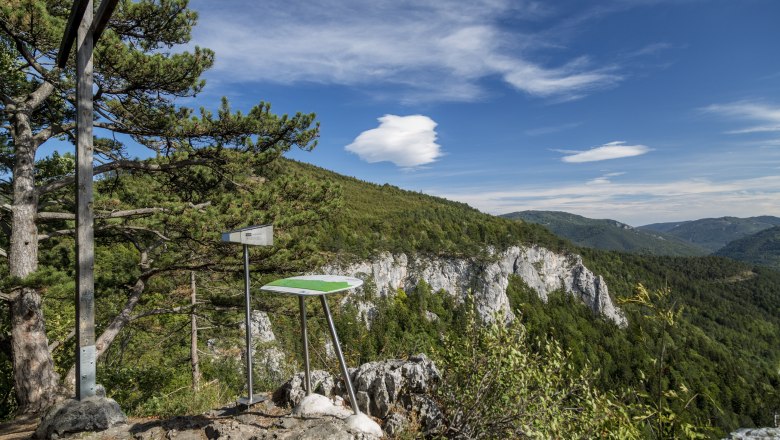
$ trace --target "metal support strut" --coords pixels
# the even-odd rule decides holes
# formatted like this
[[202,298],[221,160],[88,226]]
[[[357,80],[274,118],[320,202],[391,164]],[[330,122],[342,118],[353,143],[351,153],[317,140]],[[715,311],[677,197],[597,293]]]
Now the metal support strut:
[[249,249],[247,245],[243,245],[244,265],[245,271],[244,275],[245,289],[245,320],[246,360],[246,368],[248,391],[248,400],[247,404],[253,403],[253,385],[252,362],[251,347],[252,347],[251,324],[250,286],[249,265]]
[[305,303],[305,296],[299,296],[300,320],[301,324],[302,340],[304,356],[305,376],[305,381],[304,383],[306,395],[311,395],[313,391],[311,384],[310,365],[308,345],[307,326],[307,321]]
[[336,331],[325,295],[320,295],[320,297],[334,346],[340,365],[342,373],[349,396],[352,409],[355,414],[361,414],[356,400],[354,391],[344,357],[341,349]]

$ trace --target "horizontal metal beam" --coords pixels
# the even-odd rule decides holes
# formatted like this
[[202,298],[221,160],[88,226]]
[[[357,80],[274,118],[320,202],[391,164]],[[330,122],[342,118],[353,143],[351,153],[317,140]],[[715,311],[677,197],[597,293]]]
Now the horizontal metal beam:
[[88,2],[87,0],[75,0],[72,7],[57,57],[57,66],[60,68],[64,68],[75,40],[78,28],[82,21]]

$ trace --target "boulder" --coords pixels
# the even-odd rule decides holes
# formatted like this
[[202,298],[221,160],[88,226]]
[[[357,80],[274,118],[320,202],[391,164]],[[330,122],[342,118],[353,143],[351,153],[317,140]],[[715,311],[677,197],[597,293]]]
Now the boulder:
[[[406,424],[399,418],[407,418],[413,411],[425,432],[436,429],[440,424],[442,412],[430,396],[441,379],[440,373],[433,362],[422,353],[404,360],[400,359],[366,363],[350,373],[355,391],[358,406],[363,413],[385,421],[386,429],[397,431]],[[347,399],[347,394],[342,378],[337,378],[324,371],[318,370],[312,372],[312,385],[316,393],[332,398],[340,396]],[[303,373],[299,373],[274,393],[274,401],[277,405],[290,407],[298,405],[305,395],[303,388]]]
[[110,398],[98,396],[93,396],[80,400],[70,399],[60,402],[49,410],[43,418],[41,423],[32,438],[50,439],[59,437],[65,434],[89,431],[103,431],[118,425],[126,423],[127,419],[116,401]]

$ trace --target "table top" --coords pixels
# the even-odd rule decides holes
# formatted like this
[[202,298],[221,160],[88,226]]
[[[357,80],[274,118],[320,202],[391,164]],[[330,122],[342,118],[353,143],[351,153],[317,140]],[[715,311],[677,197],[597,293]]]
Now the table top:
[[334,275],[304,275],[276,280],[261,287],[260,289],[277,293],[302,296],[317,296],[335,293],[355,288],[362,285],[363,281],[358,278]]

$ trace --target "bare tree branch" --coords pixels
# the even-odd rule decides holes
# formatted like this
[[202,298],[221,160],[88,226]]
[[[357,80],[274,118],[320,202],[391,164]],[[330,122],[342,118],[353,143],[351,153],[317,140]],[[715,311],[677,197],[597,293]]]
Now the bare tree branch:
[[54,123],[53,125],[43,129],[36,133],[33,137],[38,144],[40,144],[51,138],[60,134],[66,133],[76,128],[76,124],[67,124],[63,125]]
[[[109,219],[148,215],[161,212],[171,212],[171,210],[167,208],[155,207],[147,207],[129,210],[113,211],[105,213],[96,213],[94,217],[97,219]],[[75,220],[75,214],[64,212],[39,212],[37,218],[41,220]],[[188,208],[197,209],[201,209],[209,206],[211,202],[205,202],[200,204],[190,204]]]
[[[112,230],[110,229],[125,231],[123,232],[137,231],[150,233],[156,235],[162,241],[171,241],[171,239],[160,232],[152,229],[138,226],[113,224],[111,225],[105,225],[94,228],[95,232],[101,231]],[[38,242],[44,241],[57,236],[73,235],[76,233],[76,229],[64,229],[62,230],[53,231],[47,234],[38,234]]]
[[[197,165],[205,165],[213,162],[214,158],[197,158],[193,159],[187,159],[164,164],[158,164],[135,160],[118,160],[101,165],[93,168],[93,174],[96,175],[112,171],[123,170],[140,170],[154,172],[160,172],[182,168]],[[67,176],[60,179],[41,186],[37,189],[39,196],[71,185],[75,182],[75,176]]]
[[53,343],[49,344],[49,351],[53,351],[57,348],[63,345],[67,342],[74,337],[76,332],[74,327],[74,329],[69,332],[65,337],[63,340],[53,342]]

